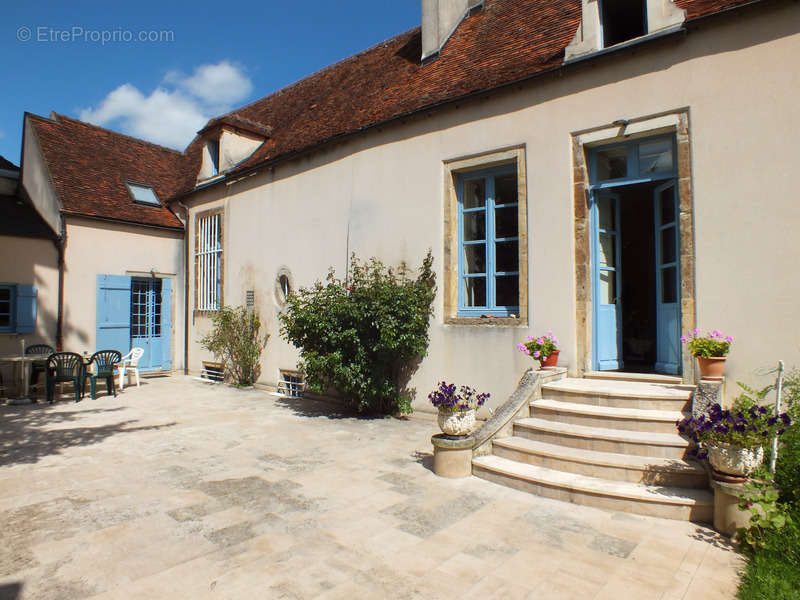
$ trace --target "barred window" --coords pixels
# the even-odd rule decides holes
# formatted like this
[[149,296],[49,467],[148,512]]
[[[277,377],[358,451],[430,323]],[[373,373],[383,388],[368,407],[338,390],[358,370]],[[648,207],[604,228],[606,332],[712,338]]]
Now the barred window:
[[222,260],[223,256],[222,237],[222,213],[215,213],[204,216],[197,216],[195,230],[195,261],[196,283],[195,289],[196,301],[196,309],[201,311],[218,310],[222,304]]

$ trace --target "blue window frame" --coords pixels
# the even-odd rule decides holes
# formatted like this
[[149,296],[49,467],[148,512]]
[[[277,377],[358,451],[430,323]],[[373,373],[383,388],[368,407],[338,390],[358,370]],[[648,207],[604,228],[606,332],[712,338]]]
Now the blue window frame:
[[459,256],[458,265],[458,315],[468,317],[518,315],[520,302],[519,258],[519,219],[518,186],[516,163],[457,174]]
[[626,142],[591,148],[589,154],[590,181],[592,190],[611,188],[622,185],[641,183],[673,178],[677,175],[677,161],[676,146],[673,134],[648,138],[644,138],[635,142]]
[[0,284],[0,333],[15,333],[16,295],[16,285]]

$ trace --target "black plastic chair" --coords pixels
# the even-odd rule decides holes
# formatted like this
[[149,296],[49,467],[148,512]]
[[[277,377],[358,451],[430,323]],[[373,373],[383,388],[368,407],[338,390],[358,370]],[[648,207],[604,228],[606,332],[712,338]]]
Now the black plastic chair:
[[[27,347],[25,351],[25,356],[34,355],[52,355],[57,351],[52,347],[45,344],[36,344]],[[40,373],[46,373],[46,365],[40,364],[32,364],[31,369],[29,383],[31,385],[35,385],[38,379]]]
[[[106,380],[107,389],[116,397],[115,378],[117,364],[121,362],[122,356],[120,352],[115,350],[103,350],[94,353],[91,358],[87,366],[86,376],[90,379],[91,395],[93,401],[96,397],[96,382],[98,378]],[[95,367],[94,372],[88,371],[93,363]]]
[[78,402],[82,394],[84,379],[84,365],[82,356],[75,353],[62,352],[53,354],[48,357],[46,375],[47,400],[53,404],[56,383],[73,382],[75,393],[75,401]]

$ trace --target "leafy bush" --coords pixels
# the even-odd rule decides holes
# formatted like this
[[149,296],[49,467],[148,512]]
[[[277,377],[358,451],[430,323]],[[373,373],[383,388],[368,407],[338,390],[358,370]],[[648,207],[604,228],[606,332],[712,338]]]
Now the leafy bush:
[[686,343],[691,354],[696,357],[702,357],[706,358],[727,356],[730,350],[731,345],[734,341],[734,338],[730,336],[724,336],[720,331],[715,330],[704,335],[700,329],[695,329],[691,333],[681,337],[681,342]]
[[780,439],[780,446],[776,464],[775,483],[779,490],[781,501],[792,504],[800,512],[800,371],[793,371],[786,378],[784,385],[784,394],[783,398],[787,406],[787,411],[792,420],[792,425],[786,431]]
[[224,365],[226,377],[241,386],[253,384],[258,378],[261,372],[260,359],[263,350],[269,338],[269,334],[261,335],[261,323],[257,311],[244,308],[223,306],[212,315],[212,331],[200,340],[202,347],[213,353],[216,359]]
[[286,310],[280,317],[282,335],[299,349],[308,387],[319,394],[330,385],[344,395],[345,401],[360,412],[373,411],[385,414],[410,410],[409,397],[401,392],[410,374],[412,363],[426,355],[429,340],[428,332],[435,290],[435,276],[432,270],[432,256],[429,250],[416,277],[412,279],[405,264],[395,270],[386,267],[376,258],[364,263],[352,255],[349,280],[338,279],[331,268],[325,283],[318,281],[310,288],[303,288],[289,297]]

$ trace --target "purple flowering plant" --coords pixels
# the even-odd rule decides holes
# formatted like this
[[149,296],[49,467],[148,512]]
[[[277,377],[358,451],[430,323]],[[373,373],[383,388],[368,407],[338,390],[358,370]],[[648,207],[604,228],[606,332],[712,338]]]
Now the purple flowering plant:
[[526,342],[517,344],[518,350],[538,360],[544,360],[553,353],[553,351],[558,350],[558,339],[554,336],[552,331],[548,331],[546,334],[538,337],[528,336]]
[[681,337],[681,342],[687,344],[689,350],[693,356],[707,358],[727,356],[734,338],[730,336],[724,336],[718,329],[704,334],[701,329],[694,329],[692,332]]
[[441,411],[448,412],[462,412],[483,406],[490,397],[490,393],[479,393],[474,389],[468,386],[463,385],[458,389],[456,385],[442,381],[437,388],[427,396],[433,406]]
[[[744,448],[753,448],[766,445],[773,436],[782,434],[791,423],[791,418],[785,413],[775,416],[772,408],[758,405],[745,396],[740,396],[730,409],[724,409],[717,403],[710,406],[708,412],[697,417],[687,417],[676,422],[679,433],[705,447],[718,445],[723,443]],[[701,448],[697,455],[703,456],[706,452]]]

